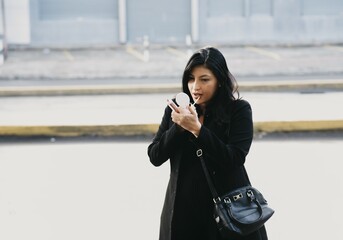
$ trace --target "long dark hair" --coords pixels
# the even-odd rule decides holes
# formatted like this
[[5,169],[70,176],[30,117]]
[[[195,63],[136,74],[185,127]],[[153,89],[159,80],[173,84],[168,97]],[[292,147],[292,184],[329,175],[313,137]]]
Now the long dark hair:
[[[193,69],[197,66],[203,66],[209,69],[215,76],[218,82],[218,87],[216,92],[214,96],[206,107],[206,111],[210,111],[213,116],[220,125],[229,121],[229,112],[232,107],[232,102],[239,98],[238,86],[236,81],[234,77],[230,72],[227,66],[226,60],[221,52],[217,49],[213,47],[206,47],[200,49],[193,54],[189,60],[186,66],[183,74],[182,83],[183,92],[189,95],[190,99],[192,99],[191,94],[188,88],[188,82]],[[237,95],[237,98],[234,96]]]

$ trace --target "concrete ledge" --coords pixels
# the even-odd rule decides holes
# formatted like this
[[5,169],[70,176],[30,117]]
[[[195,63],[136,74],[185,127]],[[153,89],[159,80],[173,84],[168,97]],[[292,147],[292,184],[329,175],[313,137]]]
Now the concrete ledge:
[[[87,95],[110,94],[129,94],[142,93],[140,94],[149,93],[173,93],[181,91],[181,83],[167,83],[161,84],[135,84],[125,85],[121,84],[103,85],[83,85],[61,86],[16,86],[0,87],[0,96],[47,96],[70,95]],[[239,83],[239,91],[264,91],[268,92],[277,91],[293,91],[298,90],[302,91],[315,90],[326,90],[343,91],[343,79],[328,79],[324,80],[300,80],[278,81],[243,81]]]
[[68,137],[95,136],[128,136],[143,135],[152,134],[156,132],[158,126],[153,124],[144,124],[140,125],[105,125],[83,126],[75,126],[71,125],[65,126],[0,126],[0,136],[13,136],[24,137],[35,136]]
[[[71,137],[94,136],[128,136],[151,135],[155,134],[158,129],[159,124],[138,124],[136,125],[105,125],[83,126],[71,126],[73,125],[65,126],[0,126],[0,137],[12,136],[21,137],[48,136],[51,137]],[[260,122],[254,122],[254,128],[256,133],[264,132],[268,133],[277,132],[289,132],[334,131],[343,131],[343,120],[328,120],[326,121],[294,121],[290,122],[286,121]]]
[[268,92],[283,91],[295,91],[322,90],[326,90],[343,91],[343,79],[326,79],[324,80],[298,80],[276,81],[267,81],[249,82],[245,82],[239,83],[239,89],[242,91],[264,91]]
[[135,84],[136,85],[91,85],[69,86],[29,86],[7,87],[0,87],[0,96],[47,96],[70,95],[90,95],[113,94],[124,94],[147,93],[161,93],[178,92],[182,89],[180,84],[143,84],[139,85]]
[[299,132],[322,131],[342,131],[343,129],[343,120],[318,120],[316,121],[284,121],[262,122],[258,122],[254,123],[254,128],[255,132],[264,132],[268,133],[277,132]]

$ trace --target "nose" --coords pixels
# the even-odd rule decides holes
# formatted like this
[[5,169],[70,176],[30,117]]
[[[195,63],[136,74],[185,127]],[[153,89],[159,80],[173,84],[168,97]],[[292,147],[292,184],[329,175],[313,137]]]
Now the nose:
[[199,89],[199,85],[197,81],[195,80],[193,83],[192,87],[192,91],[195,92]]

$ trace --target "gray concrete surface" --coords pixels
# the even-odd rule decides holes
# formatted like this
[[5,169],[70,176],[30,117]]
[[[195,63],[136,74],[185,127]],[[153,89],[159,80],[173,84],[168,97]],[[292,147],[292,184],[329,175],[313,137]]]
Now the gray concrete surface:
[[[189,56],[186,48],[177,47],[150,46],[150,60],[146,62],[143,58],[143,50],[138,46],[123,46],[118,48],[104,49],[44,49],[10,50],[6,62],[0,69],[0,80],[22,79],[26,80],[35,79],[48,80],[71,79],[108,79],[112,80],[154,77],[159,79],[174,78],[179,79]],[[288,46],[262,47],[244,46],[240,47],[216,46],[222,51],[226,58],[230,69],[236,77],[250,76],[278,76],[309,75],[313,76],[320,75],[326,75],[343,74],[343,46],[324,45],[322,46]],[[193,50],[198,49],[194,46]]]
[[[138,46],[126,46],[104,49],[21,49],[10,50],[5,64],[0,67],[0,96],[41,95],[107,94],[124,93],[173,92],[180,87],[180,81],[183,70],[189,57],[189,49],[182,47],[170,47],[154,45],[150,47],[149,61],[144,60],[142,47]],[[320,45],[318,46],[285,46],[263,47],[245,46],[239,47],[217,46],[223,53],[227,60],[229,68],[236,77],[243,91],[311,89],[318,89],[343,90],[343,47],[339,45]],[[193,46],[193,50],[198,48]]]
[[[187,49],[180,47],[150,46],[150,61],[144,61],[141,48],[137,46],[123,46],[109,49],[18,49],[10,51],[8,59],[0,69],[0,101],[2,114],[0,135],[5,135],[14,131],[20,132],[24,135],[33,134],[41,125],[50,128],[46,134],[64,134],[62,129],[55,126],[69,126],[74,135],[116,133],[118,129],[110,130],[102,127],[103,125],[134,124],[139,134],[156,130],[156,124],[160,118],[161,110],[165,99],[156,99],[159,93],[165,96],[180,92],[180,81],[182,72],[188,58]],[[319,45],[317,46],[285,46],[263,47],[244,46],[240,47],[218,46],[227,59],[229,67],[237,79],[243,92],[252,92],[253,98],[260,98],[255,114],[264,115],[264,119],[255,118],[256,121],[268,122],[268,129],[284,129],[279,125],[269,128],[270,122],[281,121],[287,122],[327,120],[342,120],[341,111],[326,107],[333,102],[343,102],[340,93],[330,95],[326,93],[322,96],[309,94],[289,104],[286,100],[294,96],[272,95],[276,92],[300,92],[314,93],[330,91],[339,92],[343,91],[343,46]],[[330,122],[326,122],[311,130],[320,128],[329,129],[342,129],[342,122],[338,122],[338,128]],[[91,131],[79,128],[89,124],[95,128]],[[263,99],[255,92],[269,92]],[[29,128],[9,129],[8,126],[25,126]],[[274,114],[268,111],[272,102],[279,103],[272,106]],[[265,105],[264,110],[259,109],[258,105]],[[124,127],[119,134],[128,130]],[[145,96],[131,94],[150,94]],[[320,112],[315,108],[320,105]],[[303,129],[304,122],[298,129]],[[47,130],[41,128],[41,133]],[[325,119],[317,118],[322,115]],[[64,98],[51,96],[65,96]],[[140,105],[142,100],[144,105]]]
[[[2,97],[0,103],[0,136],[72,136],[95,135],[99,136],[120,135],[151,135],[155,133],[162,118],[167,98],[172,98],[175,94],[166,93],[162,94],[103,95],[89,96],[53,96],[19,97]],[[241,92],[241,96],[252,104],[255,127],[256,132],[296,131],[339,130],[343,130],[343,112],[335,107],[343,102],[343,92],[305,93],[288,92],[278,93]]]
[[[169,174],[169,164],[156,168],[151,165],[146,154],[147,142],[108,141],[104,142],[61,142],[57,141],[53,143],[47,142],[0,144],[0,239],[11,240],[33,239],[38,240],[73,240],[77,239],[90,240],[98,239],[107,240],[157,239],[160,215]],[[297,240],[310,239],[314,240],[331,239],[340,239],[341,233],[340,228],[343,209],[339,203],[343,201],[343,182],[341,154],[342,138],[327,136],[307,139],[289,137],[258,140],[254,141],[246,163],[247,168],[252,182],[265,196],[276,212],[267,224],[270,239],[286,240],[293,239]],[[132,224],[136,225],[132,232]]]
[[[173,94],[136,94],[132,95],[109,95],[87,96],[40,97],[13,97],[1,98],[0,105],[0,126],[23,126],[27,125],[32,126],[49,125],[53,126],[76,125],[110,125],[139,124],[159,124],[166,106],[166,98],[173,98]],[[300,121],[323,120],[343,120],[343,112],[333,106],[339,106],[339,103],[343,103],[343,92],[335,92],[304,94],[298,93],[252,93],[248,92],[241,94],[243,98],[249,101],[252,105],[254,121],[258,122],[275,121]],[[333,107],[327,107],[331,105],[332,103]]]

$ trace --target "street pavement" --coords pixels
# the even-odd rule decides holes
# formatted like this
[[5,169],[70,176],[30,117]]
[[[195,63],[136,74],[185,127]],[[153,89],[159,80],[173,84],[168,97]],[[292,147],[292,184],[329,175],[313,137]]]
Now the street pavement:
[[[111,48],[70,49],[10,49],[6,63],[0,67],[0,135],[56,135],[65,136],[121,134],[150,134],[156,130],[166,99],[180,91],[180,80],[190,52],[198,48],[189,49],[181,46],[150,46],[148,60],[141,46],[118,46]],[[315,45],[311,46],[217,46],[225,55],[230,69],[237,79],[242,93],[253,106],[257,126],[261,131],[326,130],[343,130],[342,110],[334,106],[340,106],[343,101],[341,93],[343,89],[343,47],[339,45]]]
[[[168,162],[157,168],[150,164],[147,154],[148,141],[127,141],[123,140],[109,141],[60,141],[53,142],[39,142],[31,141],[0,144],[0,239],[7,240],[33,239],[38,240],[95,240],[111,240],[115,239],[126,240],[138,239],[147,240],[158,239],[159,220],[170,171]],[[276,212],[266,225],[270,239],[287,240],[291,239],[305,240],[341,239],[341,230],[343,209],[341,203],[343,199],[343,184],[341,148],[343,143],[342,136],[338,138],[329,136],[323,137],[306,138],[289,137],[256,139],[253,143],[246,162],[246,167],[252,182],[264,195]]]
[[[97,81],[101,79],[108,80],[115,82],[121,79],[126,79],[128,84],[135,79],[144,79],[143,83],[156,82],[162,82],[166,79],[179,79],[189,57],[189,49],[182,47],[156,46],[151,45],[149,49],[149,60],[144,60],[144,49],[139,46],[119,46],[111,48],[69,49],[16,49],[8,52],[8,58],[0,69],[0,80],[52,80],[56,81],[65,79],[70,80],[83,80],[88,79]],[[217,46],[223,53],[226,58],[230,70],[237,77],[299,76],[343,75],[343,47],[339,45],[315,45],[313,46],[270,46],[263,47],[243,46],[239,47],[229,46]],[[41,81],[42,84],[48,84],[48,82]],[[191,51],[198,49],[194,46]]]
[[[4,65],[0,67],[0,93],[7,89],[17,87],[43,88],[84,87],[95,88],[101,86],[112,89],[116,86],[136,86],[143,88],[147,86],[151,88],[155,85],[174,86],[179,86],[183,70],[189,57],[189,52],[199,48],[195,47],[189,49],[184,47],[156,46],[150,46],[148,61],[144,56],[144,49],[139,46],[118,46],[111,48],[67,49],[20,49],[10,50]],[[343,81],[343,46],[337,45],[321,45],[317,46],[267,46],[263,47],[243,46],[217,46],[223,53],[226,58],[230,70],[234,75],[242,87],[257,85],[274,85],[281,83],[285,85],[304,84],[334,83],[342,89]]]
[[[152,134],[156,129],[162,117],[165,101],[180,91],[180,78],[188,57],[186,47],[151,46],[149,61],[145,61],[142,48],[138,46],[121,46],[107,49],[10,49],[8,58],[0,70],[0,207],[0,239],[85,239],[157,239],[159,219],[169,174],[168,163],[156,169],[149,164],[146,152],[148,141],[125,142],[126,138],[108,142],[78,142],[74,138],[65,142],[57,137],[136,135]],[[270,239],[291,240],[295,234],[298,239],[339,239],[342,208],[336,204],[343,201],[341,155],[343,120],[341,106],[343,102],[343,50],[341,45],[290,46],[260,47],[244,46],[240,47],[220,46],[227,58],[229,67],[241,86],[243,98],[252,104],[255,126],[260,132],[338,130],[334,138],[315,136],[311,139],[273,138],[255,138],[246,165],[252,181],[265,195],[276,213],[267,225]],[[35,142],[30,138],[10,143],[5,139],[9,136],[50,136],[48,143]],[[317,199],[325,199],[325,209],[319,212]],[[132,230],[132,215],[133,211],[139,224]],[[317,219],[328,219],[325,223]]]

